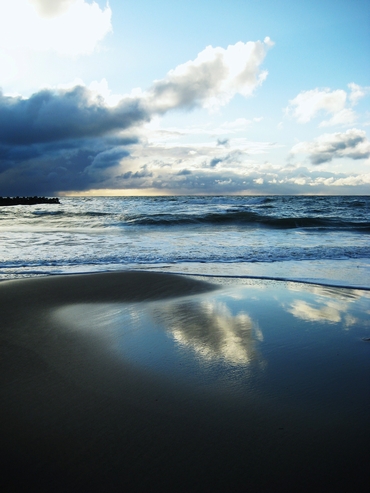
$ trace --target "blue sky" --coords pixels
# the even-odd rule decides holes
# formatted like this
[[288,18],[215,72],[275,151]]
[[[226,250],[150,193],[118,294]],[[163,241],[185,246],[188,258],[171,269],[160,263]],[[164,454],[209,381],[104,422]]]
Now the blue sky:
[[0,0],[0,195],[73,194],[91,195],[184,194],[368,194],[370,190],[370,93],[369,60],[370,48],[370,7],[367,1],[294,1],[246,0],[177,2],[173,0],[100,1],[78,0]]

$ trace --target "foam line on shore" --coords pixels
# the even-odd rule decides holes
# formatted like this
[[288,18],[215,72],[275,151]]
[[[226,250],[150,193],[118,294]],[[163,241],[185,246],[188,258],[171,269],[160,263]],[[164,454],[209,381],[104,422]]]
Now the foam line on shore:
[[50,272],[46,274],[42,272],[31,272],[32,276],[28,277],[23,277],[12,279],[0,279],[0,285],[4,282],[20,281],[36,279],[43,279],[51,277],[63,277],[84,276],[88,276],[106,274],[120,274],[135,273],[139,272],[143,274],[157,274],[184,277],[193,278],[226,279],[245,280],[284,282],[289,282],[343,289],[353,289],[357,290],[370,291],[370,286],[355,284],[345,284],[338,282],[332,282],[322,281],[318,279],[311,280],[309,279],[279,276],[249,275],[238,275],[216,274],[200,273],[176,271],[177,272],[167,271],[153,271],[149,270],[133,269],[120,271],[114,270],[108,270],[93,272],[89,271],[75,272],[60,272],[56,273]]
[[233,275],[211,274],[205,274],[185,272],[168,272],[168,274],[175,275],[181,275],[193,277],[209,278],[214,279],[220,278],[221,279],[231,279],[260,280],[272,281],[291,282],[313,285],[317,285],[325,287],[339,288],[344,289],[354,289],[359,290],[370,291],[370,287],[366,286],[352,285],[348,285],[332,283],[324,282],[317,280],[298,279],[286,277],[263,276],[243,275]]

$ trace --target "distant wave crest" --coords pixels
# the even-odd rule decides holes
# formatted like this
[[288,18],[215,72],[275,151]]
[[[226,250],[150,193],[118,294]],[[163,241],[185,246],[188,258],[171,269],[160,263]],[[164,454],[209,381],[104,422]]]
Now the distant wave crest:
[[333,229],[345,229],[356,230],[360,232],[370,232],[370,222],[346,221],[330,218],[306,217],[281,217],[262,215],[251,211],[229,210],[224,212],[210,213],[194,215],[186,214],[160,214],[143,216],[137,215],[125,217],[125,223],[129,224],[155,226],[177,226],[202,224],[209,225],[218,225],[236,224],[254,227],[258,226],[265,227],[283,229],[308,228]]

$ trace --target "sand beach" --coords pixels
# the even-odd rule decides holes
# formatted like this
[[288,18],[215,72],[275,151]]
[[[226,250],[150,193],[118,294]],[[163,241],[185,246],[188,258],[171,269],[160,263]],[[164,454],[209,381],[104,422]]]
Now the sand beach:
[[370,350],[369,291],[272,281],[217,279],[211,281],[161,273],[125,272],[54,276],[0,282],[1,332],[1,491],[100,492],[195,491],[203,492],[279,491],[366,491],[369,464]]

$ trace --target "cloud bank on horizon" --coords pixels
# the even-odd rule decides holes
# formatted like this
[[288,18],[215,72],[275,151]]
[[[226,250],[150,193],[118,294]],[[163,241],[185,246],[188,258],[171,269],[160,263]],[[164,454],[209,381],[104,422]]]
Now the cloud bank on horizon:
[[[73,194],[202,194],[345,193],[362,194],[370,192],[370,144],[366,132],[370,117],[367,107],[370,90],[355,69],[343,85],[343,76],[336,87],[322,86],[322,78],[317,74],[317,86],[306,87],[297,76],[289,97],[280,77],[288,77],[286,68],[279,69],[274,60],[275,52],[283,51],[275,37],[264,36],[262,41],[238,41],[220,46],[209,44],[191,59],[172,68],[160,79],[152,79],[145,88],[120,89],[126,70],[111,54],[121,45],[113,40],[124,24],[125,8],[115,0],[108,4],[80,0],[15,0],[11,3],[0,2],[0,119],[0,195]],[[113,70],[115,75],[113,91],[107,81],[106,73]],[[149,43],[145,46],[148,66],[154,54]],[[72,68],[74,77],[68,80],[66,74]],[[24,71],[30,74],[29,86],[24,76]],[[55,76],[59,77],[57,84],[49,82]],[[100,77],[88,79],[89,72]],[[270,60],[274,76],[269,75]],[[167,48],[170,38],[164,37]],[[93,64],[98,57],[101,65]],[[33,62],[28,67],[26,57]]]

